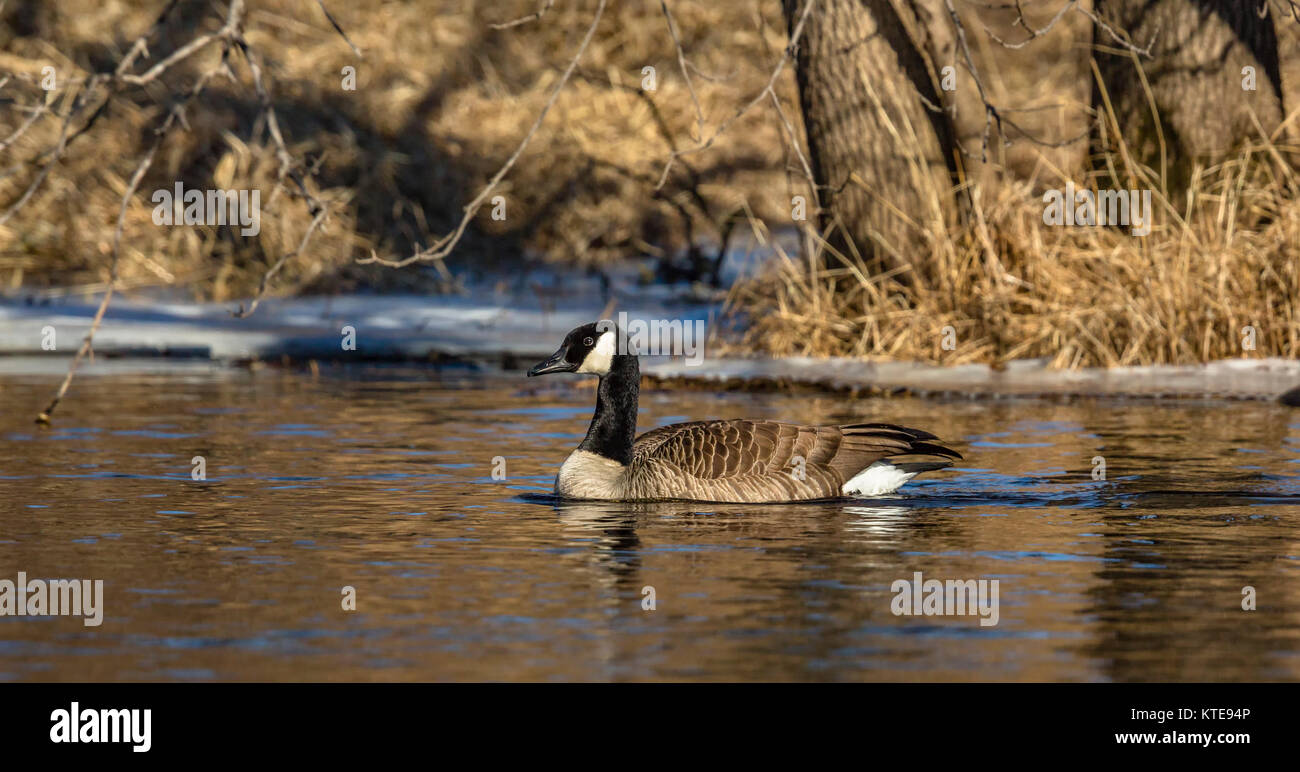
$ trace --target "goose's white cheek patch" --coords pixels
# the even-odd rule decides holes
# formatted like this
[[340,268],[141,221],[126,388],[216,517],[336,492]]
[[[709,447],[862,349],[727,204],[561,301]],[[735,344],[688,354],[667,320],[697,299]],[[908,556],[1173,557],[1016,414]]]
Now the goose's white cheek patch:
[[588,354],[576,372],[603,375],[609,372],[612,365],[612,359],[616,350],[616,334],[611,330],[603,333],[597,341],[595,346]]
[[907,472],[887,461],[882,460],[874,463],[845,483],[842,490],[844,495],[869,497],[885,495],[895,492],[905,483],[916,476],[917,472]]

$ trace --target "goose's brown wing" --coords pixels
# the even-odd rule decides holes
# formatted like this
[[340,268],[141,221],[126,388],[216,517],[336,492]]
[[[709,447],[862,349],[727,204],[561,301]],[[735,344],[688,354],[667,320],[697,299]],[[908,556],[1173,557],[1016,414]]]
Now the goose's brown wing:
[[633,467],[642,470],[651,496],[660,488],[668,498],[675,488],[692,488],[682,496],[747,501],[803,499],[839,496],[844,482],[882,457],[911,454],[937,455],[960,459],[956,452],[927,440],[937,439],[930,433],[889,424],[861,424],[841,426],[809,426],[772,421],[740,419],[676,424],[649,431],[636,440],[633,450]]

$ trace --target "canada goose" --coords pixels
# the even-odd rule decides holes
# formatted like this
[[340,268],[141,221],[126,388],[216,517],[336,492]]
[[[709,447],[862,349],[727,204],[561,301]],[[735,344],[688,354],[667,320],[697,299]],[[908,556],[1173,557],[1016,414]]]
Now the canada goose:
[[528,377],[559,372],[591,373],[600,376],[595,412],[585,438],[560,467],[555,486],[557,495],[578,499],[635,501],[671,499],[739,503],[767,503],[890,494],[919,473],[949,467],[952,461],[892,462],[887,458],[905,455],[939,456],[960,459],[958,452],[927,440],[938,439],[931,433],[881,422],[834,426],[810,426],[759,419],[740,419],[688,422],[656,428],[635,439],[640,376],[637,355],[618,352],[618,330],[609,322],[586,324],[569,332],[557,352],[528,371]]

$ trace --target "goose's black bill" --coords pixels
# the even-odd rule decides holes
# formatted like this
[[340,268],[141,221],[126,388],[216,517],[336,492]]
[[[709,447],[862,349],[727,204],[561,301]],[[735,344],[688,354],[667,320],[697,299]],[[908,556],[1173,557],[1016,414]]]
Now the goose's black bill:
[[546,360],[536,365],[529,370],[527,374],[529,377],[558,372],[573,372],[579,366],[566,360],[567,349],[563,347]]

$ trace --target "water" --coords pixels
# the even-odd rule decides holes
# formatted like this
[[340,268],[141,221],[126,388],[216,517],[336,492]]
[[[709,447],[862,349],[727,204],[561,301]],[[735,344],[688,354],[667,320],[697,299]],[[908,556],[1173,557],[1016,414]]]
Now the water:
[[[105,616],[98,628],[71,617],[0,617],[0,678],[11,680],[1120,680],[1296,680],[1300,675],[1300,438],[1295,412],[1264,403],[966,402],[647,391],[642,397],[641,429],[684,420],[746,416],[818,423],[888,420],[935,431],[967,455],[957,469],[917,478],[896,498],[859,502],[769,506],[570,504],[548,497],[554,472],[585,431],[594,393],[565,375],[533,380],[459,370],[338,369],[312,374],[272,369],[82,376],[48,430],[30,423],[58,378],[0,377],[0,579],[62,577],[104,580]],[[999,624],[983,627],[976,616],[895,616],[891,584],[917,571],[926,578],[999,580]],[[1255,587],[1257,611],[1242,610],[1244,586]],[[356,611],[341,609],[343,587],[355,587]],[[196,455],[205,458],[207,480],[191,480]],[[1093,480],[1095,456],[1105,458],[1105,480]]]

